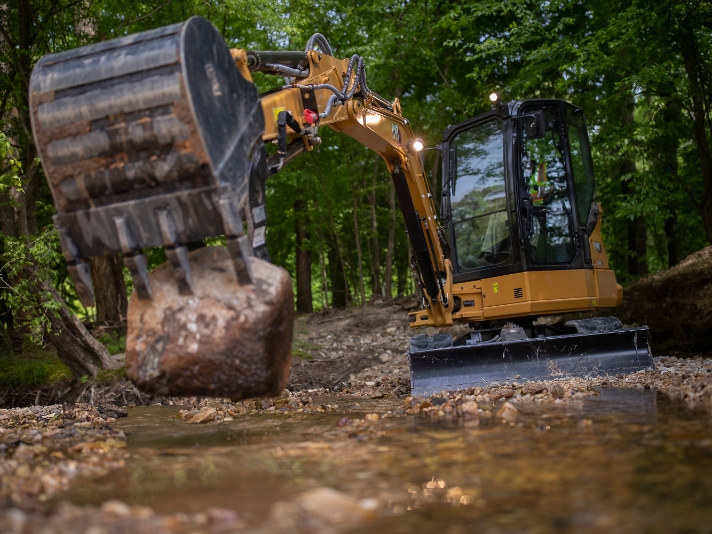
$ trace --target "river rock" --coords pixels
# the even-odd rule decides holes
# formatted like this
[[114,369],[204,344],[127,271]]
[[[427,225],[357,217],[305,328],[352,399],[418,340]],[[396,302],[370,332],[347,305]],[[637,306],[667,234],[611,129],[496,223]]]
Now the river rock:
[[217,410],[211,407],[207,407],[202,409],[189,420],[189,423],[195,424],[199,424],[211,422],[215,420],[217,416]]
[[372,512],[360,505],[358,500],[351,496],[328,487],[317,487],[301,494],[295,500],[303,511],[324,523],[328,525],[335,525],[353,523],[359,523],[372,517]]
[[503,405],[497,412],[496,416],[501,418],[507,421],[513,421],[517,418],[519,414],[519,410],[511,403],[507,401]]
[[189,256],[195,295],[180,295],[171,265],[165,262],[150,273],[150,282],[153,295],[150,300],[139,300],[135,290],[130,299],[128,311],[126,364],[128,377],[143,391],[157,395],[200,395],[228,397],[234,400],[253,397],[276,396],[286,387],[289,378],[294,305],[291,279],[284,269],[256,258],[252,258],[254,284],[242,286],[238,284],[228,252],[224,247],[206,247],[191,252]]

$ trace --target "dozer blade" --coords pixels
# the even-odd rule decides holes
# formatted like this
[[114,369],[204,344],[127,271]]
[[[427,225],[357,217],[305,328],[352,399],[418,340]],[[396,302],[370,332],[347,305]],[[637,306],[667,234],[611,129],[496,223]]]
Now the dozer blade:
[[412,395],[423,396],[448,391],[456,391],[495,383],[546,380],[569,377],[586,377],[625,374],[651,367],[653,363],[648,340],[648,327],[604,332],[573,334],[504,342],[487,342],[476,344],[409,352]]
[[[265,257],[264,234],[266,219],[263,202],[256,206],[253,191],[265,188],[266,166],[263,143],[264,117],[256,86],[241,75],[223,38],[207,20],[195,16],[186,22],[42,57],[32,73],[29,94],[34,137],[57,209],[54,219],[71,276],[83,306],[94,306],[94,295],[88,259],[94,256],[121,253],[132,277],[134,289],[128,315],[139,323],[145,315],[163,321],[160,330],[151,323],[156,338],[138,340],[140,327],[129,325],[127,344],[129,348],[129,374],[143,389],[163,394],[202,394],[238,397],[276,393],[286,385],[290,358],[281,357],[291,346],[292,293],[281,290],[285,273],[255,258]],[[196,258],[188,252],[192,245],[214,236],[226,236],[227,249],[220,255]],[[168,261],[157,274],[149,274],[144,249],[164,247]],[[242,329],[222,324],[212,295],[234,296],[226,321],[243,321]],[[287,323],[274,340],[264,342],[273,332],[275,318],[283,318]],[[181,357],[192,365],[165,367],[166,359]],[[235,380],[235,365],[251,380]],[[234,272],[229,280],[221,273],[228,268]],[[235,311],[245,306],[251,307],[248,315]],[[214,333],[200,321],[213,321]],[[218,330],[228,337],[216,344]],[[186,329],[182,338],[176,325]],[[210,260],[218,271],[211,273]],[[268,351],[281,356],[272,359]]]

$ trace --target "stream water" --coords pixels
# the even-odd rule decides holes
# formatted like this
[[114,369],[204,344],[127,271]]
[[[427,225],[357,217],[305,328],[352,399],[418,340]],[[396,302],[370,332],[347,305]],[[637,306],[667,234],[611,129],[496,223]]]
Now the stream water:
[[[482,418],[478,424],[462,419],[445,420],[423,416],[387,417],[402,408],[401,400],[319,399],[340,408],[336,414],[280,414],[273,412],[242,416],[218,425],[192,425],[178,419],[178,407],[158,406],[130,409],[129,416],[116,424],[127,434],[129,456],[124,469],[79,484],[65,497],[77,504],[99,504],[110,498],[149,506],[158,513],[197,512],[213,505],[238,511],[248,529],[267,521],[276,502],[288,500],[314,487],[330,487],[356,498],[374,514],[369,523],[351,527],[353,532],[410,532],[448,534],[479,532],[712,532],[712,419],[707,412],[690,410],[653,391],[603,388],[598,395],[576,404],[550,405],[521,404],[521,415],[509,423],[495,417]],[[356,421],[375,411],[386,418],[358,425]],[[348,427],[336,424],[345,415],[356,422]]]

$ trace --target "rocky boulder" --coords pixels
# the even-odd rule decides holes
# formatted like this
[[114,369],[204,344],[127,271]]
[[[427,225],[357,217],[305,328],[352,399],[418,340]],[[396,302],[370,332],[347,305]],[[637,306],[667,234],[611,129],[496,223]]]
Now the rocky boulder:
[[192,296],[180,296],[170,263],[163,264],[149,273],[154,298],[140,301],[135,293],[131,295],[128,311],[126,365],[129,378],[143,391],[157,395],[201,395],[227,397],[234,399],[277,395],[286,387],[290,372],[294,305],[291,279],[284,269],[258,259],[253,260],[254,285],[239,286],[226,248],[220,247],[205,247],[189,253],[195,292]]

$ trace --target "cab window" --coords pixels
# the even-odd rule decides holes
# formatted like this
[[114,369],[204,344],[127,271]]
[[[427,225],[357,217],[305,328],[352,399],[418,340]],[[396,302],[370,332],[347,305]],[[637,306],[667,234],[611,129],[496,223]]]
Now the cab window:
[[493,120],[460,133],[455,137],[450,146],[450,161],[454,168],[450,199],[457,264],[461,271],[468,271],[504,264],[512,257],[509,219],[507,212],[502,121]]
[[566,113],[568,137],[571,154],[573,180],[576,196],[576,203],[580,227],[586,227],[590,210],[595,197],[595,178],[589,143],[585,125],[583,113],[577,112],[572,108],[567,108]]

